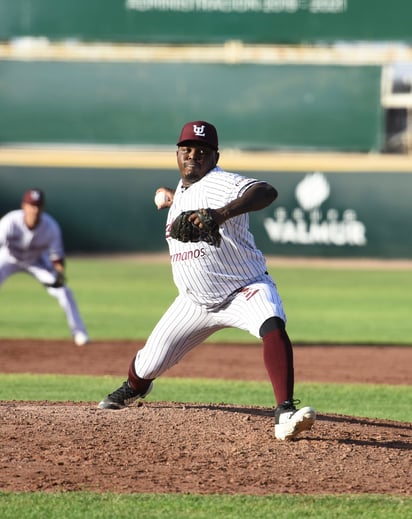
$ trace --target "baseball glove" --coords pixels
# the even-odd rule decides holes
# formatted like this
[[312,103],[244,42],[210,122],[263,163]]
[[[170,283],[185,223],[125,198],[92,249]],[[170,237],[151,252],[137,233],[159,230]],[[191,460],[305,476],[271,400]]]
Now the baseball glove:
[[66,278],[64,273],[59,271],[58,271],[56,276],[55,287],[57,287],[58,288],[63,286],[66,282]]
[[[220,246],[221,238],[219,231],[219,227],[212,215],[210,209],[200,209],[196,211],[186,211],[181,213],[174,221],[171,226],[170,235],[173,238],[183,242],[195,242],[204,241],[215,246]],[[202,224],[202,228],[189,221],[188,217],[196,212],[198,218]]]
[[45,283],[43,284],[47,287],[54,288],[60,288],[65,285],[66,281],[66,278],[64,273],[62,272],[56,271],[54,272],[56,277],[54,282],[52,283]]

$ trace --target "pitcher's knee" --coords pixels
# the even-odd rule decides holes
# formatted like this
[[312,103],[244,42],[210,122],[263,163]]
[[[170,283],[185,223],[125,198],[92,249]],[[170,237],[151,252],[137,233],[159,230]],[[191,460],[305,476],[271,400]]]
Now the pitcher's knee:
[[267,333],[269,333],[278,329],[282,329],[281,330],[285,328],[285,322],[280,318],[276,316],[272,317],[271,317],[264,322],[261,326],[259,330],[259,333],[260,337],[264,337]]

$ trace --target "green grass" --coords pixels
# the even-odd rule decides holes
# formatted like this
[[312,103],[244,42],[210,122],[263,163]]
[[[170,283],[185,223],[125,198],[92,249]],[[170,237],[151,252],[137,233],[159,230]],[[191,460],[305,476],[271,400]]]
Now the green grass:
[[[301,399],[303,403],[312,405],[321,413],[330,413],[364,417],[388,419],[405,422],[410,420],[410,404],[412,393],[410,386],[398,386],[363,384],[326,384],[296,383],[295,396]],[[97,402],[120,385],[124,379],[117,377],[107,377],[13,374],[0,374],[0,400],[33,400]],[[255,382],[163,377],[156,380],[154,391],[147,397],[147,401],[174,401],[198,403],[225,403],[248,406],[274,407],[274,401],[271,386],[266,382]]]
[[[275,279],[284,302],[288,318],[288,330],[293,342],[315,343],[412,344],[412,321],[409,316],[412,305],[412,272],[408,270],[376,269],[370,271],[364,270],[313,267],[303,268],[276,266],[269,269]],[[120,259],[87,259],[73,258],[68,260],[68,277],[91,335],[95,339],[145,339],[176,295],[169,264],[149,263],[132,258]],[[0,336],[5,337],[64,338],[69,336],[64,316],[56,301],[50,297],[38,283],[25,274],[18,274],[7,280],[0,290]],[[231,329],[218,332],[209,341],[250,342],[257,341],[246,332]]]
[[20,517],[27,519],[100,519],[104,518],[111,519],[137,518],[146,519],[224,519],[239,519],[252,517],[258,519],[350,519],[411,519],[412,499],[393,496],[365,495],[343,496],[308,496],[294,495],[261,497],[244,495],[240,496],[156,495],[139,494],[129,495],[78,493],[57,493],[53,494],[35,493],[0,493],[0,516],[4,519],[13,519]]
[[283,298],[289,320],[289,330],[295,341],[312,342],[326,342],[330,341],[340,343],[403,343],[412,344],[412,321],[410,317],[410,310],[412,306],[412,271],[389,270],[332,270],[320,269],[282,269],[278,274],[278,286]]
[[[154,325],[176,295],[176,290],[172,282],[170,268],[165,265],[142,264],[133,260],[88,260],[73,259],[68,261],[68,284],[72,288],[84,319],[91,335],[95,338],[113,339],[118,338],[146,338]],[[0,290],[0,332],[2,337],[39,337],[64,338],[69,335],[64,315],[56,301],[48,295],[41,285],[29,276],[24,274],[17,274],[7,280]]]

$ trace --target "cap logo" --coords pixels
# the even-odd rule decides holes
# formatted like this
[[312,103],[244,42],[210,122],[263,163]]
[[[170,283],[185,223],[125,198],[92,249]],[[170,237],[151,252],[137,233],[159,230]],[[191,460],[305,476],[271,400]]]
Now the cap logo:
[[31,199],[34,201],[39,201],[41,197],[41,196],[39,192],[35,190],[32,190],[30,193]]
[[205,137],[205,125],[203,125],[199,126],[194,124],[193,127],[194,134],[199,137]]

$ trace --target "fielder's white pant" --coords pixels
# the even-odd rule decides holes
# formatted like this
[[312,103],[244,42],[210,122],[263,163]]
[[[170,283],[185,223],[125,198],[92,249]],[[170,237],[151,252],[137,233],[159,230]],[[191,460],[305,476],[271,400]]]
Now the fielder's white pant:
[[260,339],[259,331],[262,324],[268,319],[276,316],[286,322],[282,301],[275,284],[269,275],[264,277],[261,282],[251,284],[238,292],[217,309],[210,309],[196,304],[186,296],[179,295],[165,313],[155,327],[143,348],[137,353],[135,361],[135,370],[138,377],[145,379],[152,379],[156,378],[176,364],[190,351],[218,330],[225,328],[237,328],[247,331],[256,337]]
[[[33,276],[43,285],[53,284],[56,278],[52,264],[42,259],[33,264],[27,265],[18,262],[12,257],[7,254],[3,253],[0,256],[0,287],[7,278],[16,273],[25,272]],[[87,332],[83,321],[81,317],[71,289],[65,285],[59,288],[45,287],[47,291],[52,297],[56,298],[59,304],[65,313],[67,322],[72,335],[74,335],[78,332],[82,332],[87,336]]]

